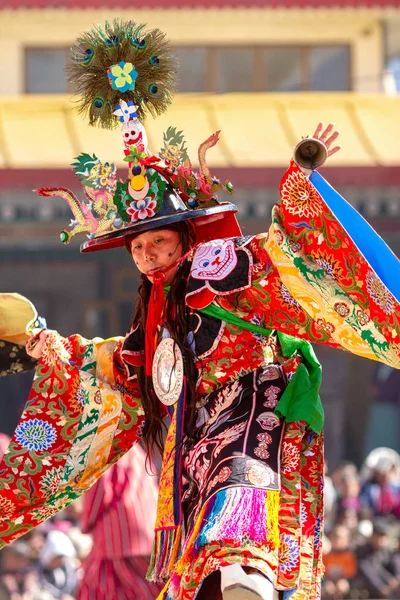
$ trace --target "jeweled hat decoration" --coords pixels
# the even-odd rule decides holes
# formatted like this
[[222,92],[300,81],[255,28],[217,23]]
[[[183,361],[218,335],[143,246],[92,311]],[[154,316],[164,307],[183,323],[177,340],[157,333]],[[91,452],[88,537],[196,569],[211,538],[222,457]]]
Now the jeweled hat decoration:
[[167,225],[181,220],[194,219],[195,227],[200,231],[199,242],[216,236],[209,227],[210,221],[223,219],[224,223],[219,222],[219,230],[224,235],[241,235],[235,216],[236,207],[228,202],[220,203],[214,194],[222,188],[232,194],[233,188],[230,182],[221,183],[210,174],[206,161],[206,152],[218,142],[219,132],[212,135],[198,147],[199,173],[194,173],[182,132],[170,127],[164,135],[163,146],[157,157],[148,151],[146,131],[142,122],[147,112],[155,116],[165,111],[171,102],[176,83],[177,66],[168,41],[160,30],[146,31],[144,26],[128,21],[116,20],[111,24],[107,22],[104,28],[98,26],[79,37],[71,50],[72,63],[68,70],[70,79],[81,96],[78,102],[80,112],[89,116],[89,124],[111,129],[122,123],[122,136],[125,148],[125,161],[128,165],[128,179],[118,179],[115,163],[101,162],[96,155],[82,154],[77,157],[72,167],[82,186],[85,200],[81,202],[68,188],[42,188],[36,191],[43,196],[61,196],[67,201],[74,216],[69,229],[61,233],[61,240],[67,244],[75,234],[85,232],[90,240],[81,246],[82,251],[97,250],[124,245],[124,237],[129,234]]

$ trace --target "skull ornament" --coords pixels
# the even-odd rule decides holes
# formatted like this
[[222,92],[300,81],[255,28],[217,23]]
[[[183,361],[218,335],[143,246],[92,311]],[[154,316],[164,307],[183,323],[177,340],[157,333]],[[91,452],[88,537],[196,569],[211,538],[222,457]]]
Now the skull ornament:
[[139,152],[147,152],[147,144],[148,144],[146,131],[141,123],[137,119],[133,119],[123,124],[122,129],[122,135],[125,146],[129,150],[130,146],[135,145]]
[[193,264],[191,272],[191,276],[195,279],[220,281],[229,275],[236,267],[238,261],[233,240],[227,240],[221,239],[215,240],[199,246],[193,258]]
[[280,425],[280,420],[278,416],[272,412],[268,411],[260,414],[256,419],[259,424],[264,430],[271,431]]

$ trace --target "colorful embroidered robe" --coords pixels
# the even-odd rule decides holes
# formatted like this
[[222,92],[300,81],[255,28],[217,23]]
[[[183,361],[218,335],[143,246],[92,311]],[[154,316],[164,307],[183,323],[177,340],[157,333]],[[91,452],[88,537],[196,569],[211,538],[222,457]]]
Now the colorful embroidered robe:
[[[199,370],[197,392],[200,399],[267,365],[284,361],[278,345],[257,334],[201,313],[199,309],[213,303],[247,321],[310,341],[334,346],[400,368],[399,306],[378,266],[374,270],[311,182],[293,164],[281,183],[281,200],[275,209],[269,233],[233,241],[237,264],[228,277],[213,281],[192,276],[188,284],[187,304],[192,308],[194,338]],[[143,417],[137,383],[131,366],[141,357],[142,347],[136,338],[86,341],[78,335],[64,339],[54,332],[50,336],[37,370],[29,400],[0,467],[0,544],[9,543],[61,509],[88,489],[104,471],[129,449],[140,436]],[[287,419],[281,461],[292,466],[281,480],[280,517],[285,523],[279,548],[254,559],[257,567],[269,560],[270,575],[280,590],[298,590],[297,597],[318,598],[318,584],[321,572],[319,542],[322,515],[321,438],[303,421],[290,421],[291,405],[280,411]],[[208,573],[222,564],[209,545],[199,549],[198,542],[205,510],[218,508],[206,505],[184,545],[183,558],[178,563],[163,598],[193,598],[200,582]],[[236,557],[246,556],[246,548],[240,545],[234,549]],[[314,460],[306,460],[306,448],[312,448]],[[305,520],[310,534],[301,536]]]

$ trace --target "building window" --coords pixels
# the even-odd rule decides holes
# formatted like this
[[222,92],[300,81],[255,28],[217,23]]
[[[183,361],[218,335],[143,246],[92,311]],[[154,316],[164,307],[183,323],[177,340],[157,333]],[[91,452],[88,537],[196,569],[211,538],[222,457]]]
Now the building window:
[[25,48],[25,93],[32,94],[62,94],[72,92],[71,85],[67,82],[65,70],[68,58],[69,48]]
[[215,46],[206,48],[194,47],[181,47],[177,49],[178,59],[180,64],[179,77],[179,92],[214,92],[218,93],[267,91],[276,92],[305,91],[345,91],[351,89],[350,64],[350,46],[336,46],[238,47]]
[[305,88],[302,54],[299,48],[291,47],[282,47],[272,48],[263,49],[263,68],[262,72],[263,78],[263,90],[274,92],[286,92],[299,91]]
[[[351,89],[350,61],[350,46],[283,46],[257,47],[239,46],[180,47],[175,48],[180,66],[178,77],[178,92],[185,93],[213,92],[218,93],[267,91],[276,92],[307,91],[345,91]],[[27,48],[25,52],[25,93],[69,93],[73,91],[66,78],[65,69],[68,60],[69,48]]]
[[350,59],[347,47],[333,46],[324,46],[326,47],[308,48],[308,56],[310,79],[310,89],[318,91],[345,91],[351,89],[350,80]]

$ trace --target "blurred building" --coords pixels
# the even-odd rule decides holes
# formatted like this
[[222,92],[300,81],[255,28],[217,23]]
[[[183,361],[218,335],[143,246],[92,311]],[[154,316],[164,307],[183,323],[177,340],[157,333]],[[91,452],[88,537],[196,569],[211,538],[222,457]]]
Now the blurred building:
[[[133,19],[163,29],[171,39],[180,60],[180,94],[167,114],[146,124],[151,150],[156,151],[169,124],[184,130],[194,163],[198,145],[212,132],[222,129],[221,143],[207,155],[214,174],[232,180],[245,234],[268,229],[272,204],[276,201],[279,180],[301,135],[311,134],[319,120],[335,122],[342,131],[342,150],[322,173],[376,228],[398,254],[400,250],[400,153],[397,146],[400,132],[400,101],[397,91],[400,80],[400,0],[173,0],[150,0],[136,8],[127,0],[16,0],[0,1],[0,291],[17,291],[29,297],[52,326],[65,335],[78,331],[87,336],[121,334],[129,327],[137,278],[127,253],[119,251],[78,256],[78,240],[65,247],[59,241],[59,233],[72,218],[63,200],[40,198],[31,192],[36,187],[66,186],[80,193],[68,166],[79,152],[94,152],[104,160],[114,160],[121,168],[123,155],[119,132],[92,131],[76,112],[64,71],[70,45],[79,32],[115,16]],[[328,456],[334,464],[342,455],[361,460],[367,405],[370,401],[366,387],[375,365],[341,353],[323,349],[319,353],[325,367],[324,398],[328,421]]]

